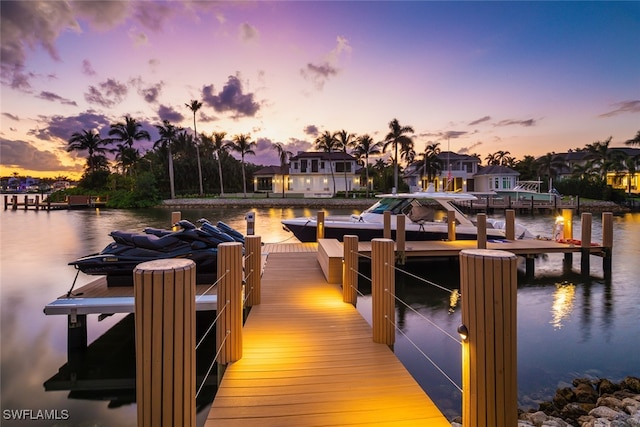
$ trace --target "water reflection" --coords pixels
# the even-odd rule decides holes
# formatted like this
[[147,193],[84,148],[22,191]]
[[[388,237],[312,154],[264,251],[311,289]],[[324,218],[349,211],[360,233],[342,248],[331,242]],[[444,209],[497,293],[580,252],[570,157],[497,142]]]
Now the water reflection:
[[552,313],[552,318],[550,322],[553,325],[554,329],[561,329],[563,325],[563,320],[569,317],[573,310],[575,297],[576,287],[573,283],[568,282],[556,283],[556,289],[553,295],[553,301],[551,313]]

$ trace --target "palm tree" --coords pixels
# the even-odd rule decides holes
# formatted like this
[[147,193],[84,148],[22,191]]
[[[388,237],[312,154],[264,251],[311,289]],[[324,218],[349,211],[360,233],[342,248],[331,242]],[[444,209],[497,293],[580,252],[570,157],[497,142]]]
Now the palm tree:
[[359,160],[364,157],[364,162],[366,177],[366,197],[369,198],[369,156],[379,154],[381,153],[381,143],[379,142],[374,143],[373,139],[367,134],[365,134],[356,138],[356,143],[354,149],[354,153]]
[[315,148],[323,152],[329,153],[329,163],[333,184],[333,195],[335,195],[336,189],[335,178],[333,170],[333,164],[331,156],[331,153],[336,150],[337,146],[337,140],[335,134],[330,133],[329,131],[325,131],[325,132],[315,139]]
[[395,154],[393,158],[394,166],[394,182],[395,192],[398,188],[398,145],[401,145],[402,151],[407,151],[408,147],[413,147],[413,138],[405,134],[410,133],[414,133],[414,129],[410,126],[400,126],[398,120],[394,118],[389,124],[390,131],[384,139],[383,152],[391,145],[393,146]]
[[198,142],[197,138],[196,121],[196,112],[203,106],[202,102],[195,100],[191,100],[189,103],[184,104],[193,112],[194,124],[194,142],[196,149],[197,161],[199,181],[199,187],[200,195],[204,194],[203,193],[203,184],[201,163]]
[[286,197],[285,196],[285,174],[289,158],[294,154],[289,151],[287,151],[281,143],[273,143],[273,147],[277,150],[280,162],[280,166],[282,174],[282,198]]
[[163,150],[167,150],[169,179],[170,183],[170,191],[171,199],[175,199],[175,184],[172,149],[172,145],[176,138],[178,132],[183,130],[172,125],[168,120],[164,120],[162,125],[156,125],[157,130],[158,128],[160,138],[154,144],[154,149],[159,147]]
[[230,147],[229,143],[224,141],[225,135],[226,137],[226,132],[215,132],[212,134],[213,140],[213,151],[217,159],[218,165],[219,176],[220,186],[220,196],[224,197],[223,177],[221,156],[223,152],[226,152]]
[[550,178],[555,178],[559,170],[566,165],[563,157],[559,155],[554,152],[550,152],[536,160],[537,167],[537,171],[539,175],[546,176]]
[[238,134],[233,137],[233,141],[230,147],[233,151],[240,153],[241,157],[241,161],[243,178],[243,182],[244,198],[246,198],[246,180],[245,163],[244,161],[245,155],[250,154],[255,155],[255,153],[251,148],[257,144],[250,140],[250,136],[243,134]]
[[640,130],[639,130],[634,138],[630,139],[626,141],[625,142],[626,145],[640,145]]
[[121,142],[117,146],[117,148],[111,151],[118,153],[117,156],[121,161],[124,174],[127,170],[132,171],[135,164],[139,158],[139,153],[137,149],[133,147],[134,142],[141,140],[151,141],[150,135],[146,130],[142,129],[142,124],[131,117],[127,115],[124,123],[120,122],[111,125],[108,133],[110,137],[109,142],[114,143]]
[[428,185],[442,170],[442,163],[438,156],[440,155],[441,151],[439,147],[440,143],[426,144],[425,151],[421,155],[423,158],[423,175],[426,179],[425,190]]
[[74,151],[81,152],[88,151],[86,168],[89,173],[94,172],[103,168],[106,160],[105,154],[108,150],[106,147],[108,141],[101,138],[98,132],[94,130],[84,130],[81,132],[77,132],[73,133],[68,143],[66,151],[69,152]]
[[348,192],[347,169],[347,148],[353,145],[355,137],[355,135],[348,133],[343,129],[335,134],[337,141],[337,149],[342,151],[344,153],[343,168],[345,183],[345,198],[348,198]]

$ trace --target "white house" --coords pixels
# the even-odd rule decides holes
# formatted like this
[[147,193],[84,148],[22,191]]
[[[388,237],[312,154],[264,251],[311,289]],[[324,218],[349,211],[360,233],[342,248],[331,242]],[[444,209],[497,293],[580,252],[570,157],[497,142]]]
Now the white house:
[[354,157],[343,152],[300,152],[296,155],[291,157],[288,170],[284,171],[278,166],[270,166],[254,172],[254,192],[280,193],[284,190],[285,194],[293,193],[307,197],[332,197],[336,192],[360,190],[363,188],[360,181],[360,169]]

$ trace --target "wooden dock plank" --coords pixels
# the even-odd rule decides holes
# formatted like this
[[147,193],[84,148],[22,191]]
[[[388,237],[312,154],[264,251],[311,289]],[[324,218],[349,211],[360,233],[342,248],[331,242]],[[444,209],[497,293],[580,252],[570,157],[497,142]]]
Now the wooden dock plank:
[[343,303],[340,287],[326,283],[314,252],[279,253],[275,248],[269,255],[263,276],[261,304],[252,308],[243,330],[244,351],[242,359],[228,366],[206,422],[206,427],[246,425],[252,423],[263,426],[360,425],[414,425],[447,426],[451,425],[386,345],[373,343],[371,328],[352,305]]

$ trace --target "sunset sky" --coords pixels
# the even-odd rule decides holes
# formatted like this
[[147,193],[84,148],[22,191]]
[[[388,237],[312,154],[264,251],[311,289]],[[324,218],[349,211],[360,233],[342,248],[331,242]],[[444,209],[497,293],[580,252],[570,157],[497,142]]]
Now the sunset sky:
[[393,118],[415,129],[415,151],[422,152],[427,143],[439,142],[442,149],[484,156],[502,149],[517,157],[565,151],[612,137],[611,146],[621,146],[640,130],[640,1],[602,2],[258,1],[214,2],[206,1],[1,1],[0,177],[16,173],[40,177],[62,175],[79,178],[86,158],[72,156],[64,150],[72,133],[97,128],[105,138],[110,125],[129,115],[141,122],[152,135],[152,142],[138,147],[144,152],[158,139],[154,126],[165,119],[191,130],[193,113],[184,105],[194,98],[204,103],[197,116],[197,132],[247,133],[259,144],[249,162],[266,165],[279,163],[272,142],[281,142],[292,152],[310,150],[317,135],[326,130],[371,135],[375,141],[383,139]]

